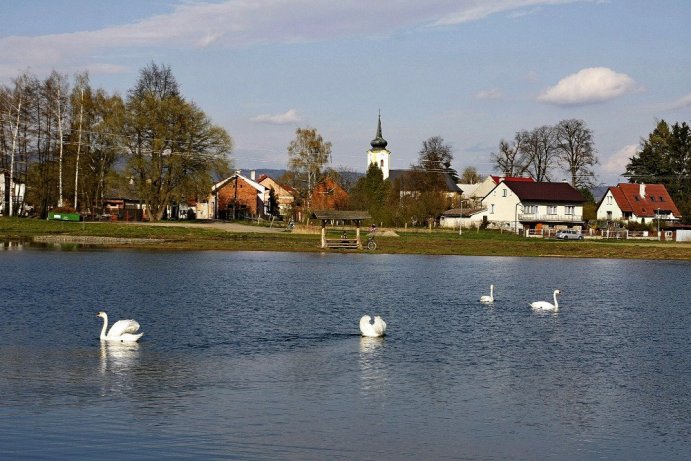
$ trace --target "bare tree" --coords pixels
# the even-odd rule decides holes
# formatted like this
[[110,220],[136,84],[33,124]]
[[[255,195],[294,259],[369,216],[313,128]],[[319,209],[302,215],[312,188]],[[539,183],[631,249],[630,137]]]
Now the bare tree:
[[511,143],[503,139],[500,142],[498,152],[491,154],[491,160],[494,165],[494,169],[499,171],[505,176],[522,176],[527,170],[529,166],[529,159],[527,158],[523,147],[529,136],[529,132],[525,131],[516,132]]
[[556,147],[560,161],[565,170],[569,172],[571,176],[571,185],[576,188],[591,187],[594,183],[594,174],[592,167],[598,163],[591,130],[587,128],[584,120],[572,119],[560,121],[555,127],[554,132]]
[[521,152],[528,161],[527,171],[536,182],[550,181],[550,170],[552,169],[557,158],[557,152],[553,127],[545,125],[541,127],[536,128],[530,132],[521,147]]
[[464,169],[461,174],[460,182],[464,184],[473,184],[481,182],[483,178],[479,174],[477,168],[470,166]]

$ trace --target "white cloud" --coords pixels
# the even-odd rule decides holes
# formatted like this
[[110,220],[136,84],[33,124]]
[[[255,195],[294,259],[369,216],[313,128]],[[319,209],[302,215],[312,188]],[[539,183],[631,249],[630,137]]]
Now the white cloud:
[[480,100],[485,99],[499,99],[503,96],[500,90],[496,88],[492,88],[492,89],[483,90],[476,93],[475,98]]
[[604,102],[626,94],[641,90],[640,86],[628,75],[616,72],[606,67],[594,67],[584,69],[563,78],[554,86],[544,91],[537,99],[541,102],[558,105],[580,105]]
[[629,162],[631,157],[632,157],[637,153],[639,146],[635,144],[631,144],[625,146],[608,158],[602,165],[601,169],[604,173],[621,175],[626,170],[626,166]]
[[295,109],[291,109],[286,112],[281,114],[262,114],[254,117],[250,119],[251,122],[256,123],[265,124],[280,125],[284,125],[298,123],[302,120]]
[[[192,2],[180,0],[171,12],[152,16],[132,23],[108,27],[98,30],[36,36],[16,36],[0,38],[0,77],[15,77],[17,70],[29,67],[38,72],[58,68],[65,69],[67,63],[78,68],[88,56],[99,55],[102,62],[121,50],[139,50],[143,53],[150,53],[157,48],[192,49],[211,47],[242,47],[259,43],[291,43],[308,41],[331,40],[341,37],[393,33],[403,29],[434,25],[447,25],[479,20],[497,12],[512,11],[531,6],[567,3],[593,0],[426,0],[400,0],[395,3],[395,15],[389,2],[372,2],[368,0],[352,0],[340,2],[325,2],[321,0],[229,0],[218,2]],[[382,18],[386,18],[386,29],[382,32]]]
[[678,110],[683,109],[689,107],[691,107],[691,94],[687,94],[679,99],[671,105],[669,109],[672,110]]
[[531,13],[525,8],[531,8],[542,5],[554,5],[579,2],[580,1],[593,1],[591,0],[475,0],[473,1],[463,1],[457,2],[458,6],[455,11],[445,15],[434,23],[434,25],[451,25],[477,21],[494,14],[505,12],[511,12],[512,16],[517,17],[526,15]]

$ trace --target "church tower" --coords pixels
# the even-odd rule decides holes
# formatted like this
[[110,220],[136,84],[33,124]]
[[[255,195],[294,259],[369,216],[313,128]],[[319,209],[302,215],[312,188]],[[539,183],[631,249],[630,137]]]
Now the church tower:
[[379,114],[378,124],[376,136],[371,142],[371,148],[367,153],[368,160],[367,167],[374,163],[380,168],[383,174],[383,179],[387,179],[389,177],[390,163],[390,158],[391,152],[386,149],[388,142],[382,137],[381,120],[381,115]]

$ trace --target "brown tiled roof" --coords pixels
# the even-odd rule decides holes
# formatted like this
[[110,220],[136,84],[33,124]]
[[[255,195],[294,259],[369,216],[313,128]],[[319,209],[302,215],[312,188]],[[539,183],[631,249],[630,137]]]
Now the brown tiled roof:
[[532,182],[505,180],[504,182],[518,197],[522,201],[544,201],[557,202],[580,203],[587,201],[580,192],[569,184],[564,182]]
[[621,183],[617,185],[609,188],[619,208],[624,212],[629,212],[641,217],[654,217],[658,209],[662,211],[669,212],[678,217],[680,214],[675,204],[663,184],[644,184],[644,196],[640,196],[641,188],[641,184]]
[[497,184],[501,181],[516,181],[531,182],[535,182],[533,178],[527,177],[500,176],[496,175],[490,175],[494,182]]

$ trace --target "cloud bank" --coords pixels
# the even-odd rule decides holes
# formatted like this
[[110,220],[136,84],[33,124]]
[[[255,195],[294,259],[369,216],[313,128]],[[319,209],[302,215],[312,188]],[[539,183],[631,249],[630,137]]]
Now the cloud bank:
[[251,122],[260,124],[283,125],[299,123],[301,120],[295,109],[291,109],[286,112],[281,114],[262,114],[254,117],[250,119]]
[[0,38],[0,76],[15,76],[18,70],[30,67],[35,70],[44,70],[58,67],[64,70],[68,67],[82,70],[85,65],[99,62],[103,65],[123,50],[139,49],[143,55],[156,48],[191,49],[202,49],[210,47],[244,47],[262,43],[291,43],[326,40],[365,35],[382,34],[382,18],[386,18],[386,33],[394,33],[404,29],[450,25],[479,20],[493,14],[519,11],[523,8],[577,2],[586,2],[594,0],[430,0],[423,2],[416,0],[398,0],[393,7],[389,2],[372,2],[368,0],[346,0],[338,2],[326,2],[319,0],[256,0],[252,1],[230,0],[215,3],[180,1],[169,13],[154,15],[129,24],[118,25],[97,30],[37,36],[14,36]]
[[563,78],[554,86],[549,88],[539,95],[538,100],[548,104],[569,106],[590,104],[604,102],[632,92],[639,91],[640,87],[632,78],[625,74],[616,72],[606,67],[594,67],[584,69]]

